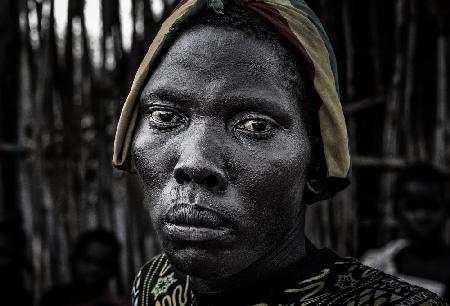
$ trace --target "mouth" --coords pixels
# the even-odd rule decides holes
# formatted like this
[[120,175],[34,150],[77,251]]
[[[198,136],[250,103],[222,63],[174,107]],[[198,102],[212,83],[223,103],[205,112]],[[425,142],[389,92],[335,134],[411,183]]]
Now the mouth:
[[191,241],[200,241],[217,240],[224,236],[231,230],[226,219],[218,213],[207,208],[194,204],[177,204],[169,210],[165,218],[163,226],[163,230],[172,237],[180,240]]

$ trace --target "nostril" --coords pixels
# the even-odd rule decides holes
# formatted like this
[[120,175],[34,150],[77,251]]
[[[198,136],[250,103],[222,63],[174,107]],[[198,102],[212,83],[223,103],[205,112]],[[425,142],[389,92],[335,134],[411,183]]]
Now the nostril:
[[203,185],[207,187],[208,188],[212,188],[217,186],[218,185],[218,181],[217,177],[213,175],[209,175],[203,179]]
[[218,170],[213,168],[207,167],[194,167],[183,165],[175,168],[174,171],[174,178],[176,182],[180,185],[186,185],[192,183],[194,183],[207,188],[214,191],[223,191],[226,189],[227,181],[225,174]]
[[180,184],[189,183],[191,180],[190,176],[186,173],[183,171],[177,171],[174,176],[175,176],[175,180]]

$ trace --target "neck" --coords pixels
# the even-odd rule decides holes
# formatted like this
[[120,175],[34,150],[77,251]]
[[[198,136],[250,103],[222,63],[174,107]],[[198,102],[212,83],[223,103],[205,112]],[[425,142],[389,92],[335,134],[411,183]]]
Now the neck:
[[196,291],[207,294],[217,293],[245,287],[251,284],[260,283],[267,279],[272,275],[284,268],[297,262],[306,255],[306,240],[305,238],[303,224],[299,221],[299,225],[291,231],[287,238],[279,245],[257,261],[242,271],[234,275],[225,278],[217,279],[205,279],[192,277],[193,286]]

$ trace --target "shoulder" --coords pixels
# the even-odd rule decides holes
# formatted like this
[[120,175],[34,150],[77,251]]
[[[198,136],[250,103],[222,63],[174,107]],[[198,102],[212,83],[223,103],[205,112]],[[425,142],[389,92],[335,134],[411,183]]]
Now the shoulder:
[[149,261],[141,268],[134,280],[132,290],[132,306],[166,305],[165,300],[170,300],[169,304],[178,305],[181,301],[185,304],[188,298],[188,294],[189,281],[188,277],[177,270],[172,266],[164,254],[160,254]]
[[142,279],[146,279],[154,277],[162,268],[164,266],[168,264],[168,260],[164,254],[160,254],[154,257],[143,265],[136,276],[133,284],[133,288],[135,288],[140,287],[141,281]]
[[412,285],[393,276],[371,267],[367,266],[352,258],[345,258],[334,264],[336,273],[334,287],[336,287],[335,296],[340,298],[343,303],[350,306],[363,304],[376,305],[447,305],[437,295],[427,290],[417,286]]
[[417,286],[412,285],[394,276],[385,273],[377,269],[365,265],[353,258],[348,257],[342,258],[336,256],[334,260],[316,270],[314,274],[305,279],[302,278],[296,287],[283,291],[289,295],[296,295],[295,299],[310,305],[345,305],[349,306],[366,305],[403,305],[408,306],[447,305],[438,296],[427,290]]
[[383,278],[377,283],[374,289],[377,290],[383,290],[387,294],[392,305],[424,305],[422,306],[431,305],[447,305],[438,295],[430,291],[418,286],[413,285],[405,281],[401,280],[396,277],[389,275],[385,274]]

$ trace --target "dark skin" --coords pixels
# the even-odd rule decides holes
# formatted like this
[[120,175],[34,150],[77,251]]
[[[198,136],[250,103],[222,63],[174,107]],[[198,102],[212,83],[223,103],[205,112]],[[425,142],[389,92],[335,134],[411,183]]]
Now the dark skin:
[[435,280],[442,282],[446,282],[450,276],[450,250],[444,245],[442,234],[444,231],[446,219],[446,204],[438,183],[419,180],[413,180],[405,183],[403,190],[402,198],[399,201],[399,217],[403,228],[410,244],[397,255],[395,259],[400,273]]
[[110,280],[115,276],[116,270],[114,259],[116,255],[112,247],[99,241],[91,241],[86,247],[78,258],[75,259],[73,270],[74,283],[81,288],[86,288],[94,293],[98,293],[106,289]]
[[311,157],[311,145],[296,97],[283,77],[284,65],[279,52],[288,52],[284,48],[250,37],[239,31],[207,26],[196,26],[179,36],[151,75],[141,95],[141,113],[132,145],[132,157],[143,184],[152,221],[161,241],[164,252],[175,267],[192,277],[195,288],[202,292],[221,292],[255,282],[302,258],[305,254],[304,217],[303,195]]
[[107,243],[96,240],[91,240],[78,252],[76,257],[72,259],[72,282],[67,285],[55,287],[44,296],[40,305],[44,306],[65,305],[86,305],[83,303],[108,306],[119,305],[116,301],[111,300],[109,296],[104,294],[108,291],[109,282],[116,276],[117,263],[115,259],[117,256],[117,250]]

